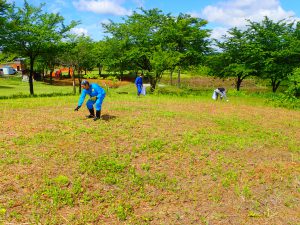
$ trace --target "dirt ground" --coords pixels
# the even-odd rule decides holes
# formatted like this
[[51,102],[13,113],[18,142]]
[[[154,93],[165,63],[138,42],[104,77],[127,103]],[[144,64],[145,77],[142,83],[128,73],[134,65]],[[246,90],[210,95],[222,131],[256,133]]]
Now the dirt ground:
[[0,223],[7,224],[211,224],[270,224],[283,225],[300,223],[300,112],[260,105],[253,106],[234,99],[228,103],[224,102],[213,102],[204,98],[188,98],[147,96],[143,98],[111,93],[104,101],[101,121],[94,122],[85,118],[87,111],[84,107],[78,112],[73,111],[78,98],[73,96],[62,97],[6,100],[1,100],[0,117],[1,126],[0,137]]

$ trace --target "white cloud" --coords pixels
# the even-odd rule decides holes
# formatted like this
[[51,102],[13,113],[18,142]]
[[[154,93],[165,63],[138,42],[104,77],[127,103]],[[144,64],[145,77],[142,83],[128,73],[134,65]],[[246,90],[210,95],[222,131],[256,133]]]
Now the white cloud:
[[209,5],[204,8],[201,13],[201,16],[206,19],[210,22],[218,23],[229,27],[233,27],[235,26],[239,27],[243,26],[247,23],[246,19],[250,19],[252,21],[261,21],[266,15],[271,19],[276,21],[290,17],[295,16],[295,13],[292,11],[285,11],[281,6],[279,0],[267,0],[269,1],[261,0],[229,0],[227,1],[220,2],[214,5]]
[[281,5],[279,0],[223,0],[213,5],[209,5],[204,8],[200,13],[196,12],[189,13],[193,16],[203,18],[207,20],[210,24],[212,23],[218,26],[217,28],[213,28],[211,36],[213,38],[220,39],[224,35],[225,35],[229,28],[235,27],[242,28],[248,23],[247,20],[258,22],[263,20],[265,16],[266,16],[272,20],[276,21],[284,19],[292,18],[299,21],[299,18],[295,18],[295,12],[291,11],[287,11],[283,9]]
[[120,1],[119,4],[117,1],[109,0],[80,0],[78,1],[73,1],[73,6],[74,4],[75,8],[81,11],[88,11],[100,14],[110,14],[120,16],[129,15],[133,12],[130,10],[128,10],[120,5]]
[[223,35],[227,34],[228,29],[223,27],[217,27],[213,29],[211,33],[211,36],[209,36],[213,39],[221,40],[219,39],[221,39]]
[[110,24],[111,22],[112,21],[108,19],[104,19],[99,22],[99,26],[103,27],[102,26],[102,24]]
[[191,11],[193,12],[187,12],[187,14],[188,14],[195,18],[200,18],[202,15],[199,13],[195,11]]
[[89,35],[88,30],[84,28],[75,28],[77,27],[71,29],[71,33],[78,35],[82,35],[87,36]]
[[137,6],[138,7],[144,7],[145,3],[145,0],[132,0]]

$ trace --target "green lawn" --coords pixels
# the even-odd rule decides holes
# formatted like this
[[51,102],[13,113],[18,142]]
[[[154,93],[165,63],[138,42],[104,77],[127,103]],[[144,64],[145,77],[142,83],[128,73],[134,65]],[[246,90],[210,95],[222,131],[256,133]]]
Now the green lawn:
[[[79,96],[44,97],[7,99],[0,100],[0,194],[0,224],[152,224],[299,224],[300,198],[300,112],[267,106],[263,98],[247,96],[229,96],[230,102],[211,101],[211,93],[206,92],[202,95],[181,97],[165,95],[149,95],[139,98],[135,96],[135,90],[133,84],[116,90],[110,90],[103,104],[102,120],[96,122],[85,118],[87,111],[83,106],[79,112],[74,112]],[[35,83],[35,90],[54,92],[58,90],[67,91],[69,87],[53,87]],[[118,91],[128,91],[130,94],[117,94]],[[11,94],[12,88],[5,94]]]
[[[30,93],[29,88],[29,83],[27,82],[22,82],[22,78],[20,77],[14,77],[6,78],[0,77],[0,96],[22,95],[27,95]],[[34,94],[40,95],[40,94],[61,93],[72,93],[72,87],[70,86],[55,86],[51,85],[41,82],[34,82]]]

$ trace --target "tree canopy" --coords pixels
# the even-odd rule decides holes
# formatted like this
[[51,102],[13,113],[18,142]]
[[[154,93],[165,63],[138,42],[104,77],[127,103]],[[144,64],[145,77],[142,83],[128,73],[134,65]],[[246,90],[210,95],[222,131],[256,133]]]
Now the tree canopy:
[[4,24],[1,34],[0,33],[1,46],[4,51],[13,52],[25,57],[28,57],[30,61],[30,75],[29,77],[30,93],[34,94],[32,79],[34,62],[39,55],[51,44],[55,45],[57,42],[66,37],[66,36],[72,27],[76,26],[77,22],[73,21],[68,25],[64,25],[64,18],[57,13],[47,13],[42,10],[43,4],[38,7],[31,5],[25,0],[23,8],[14,7],[12,10],[8,10],[8,20]]
[[[269,80],[273,92],[277,91],[278,87],[283,83],[294,84],[294,73],[299,66],[300,44],[300,22],[286,20],[274,21],[267,17],[258,23],[249,20],[245,29],[233,27],[219,40],[211,40],[210,35],[210,30],[205,28],[208,22],[204,19],[192,17],[191,15],[180,13],[176,16],[164,12],[157,8],[148,10],[141,8],[135,11],[131,15],[124,17],[122,22],[111,22],[102,24],[107,36],[101,40],[96,42],[85,36],[70,35],[70,30],[80,22],[72,21],[67,26],[63,17],[57,13],[48,13],[43,10],[44,3],[36,7],[31,5],[25,0],[23,7],[18,7],[3,0],[0,0],[0,24],[2,28],[0,35],[0,49],[2,53],[0,60],[8,60],[13,56],[24,57],[29,61],[30,67],[29,81],[30,93],[34,94],[32,81],[34,64],[37,60],[53,72],[55,65],[66,65],[73,68],[79,76],[79,84],[82,71],[91,70],[98,66],[100,75],[103,67],[109,72],[113,72],[120,80],[127,71],[143,72],[150,82],[152,92],[166,70],[173,74],[173,71],[178,70],[178,79],[182,69],[188,70],[203,65],[205,61],[215,76],[223,78],[232,77],[236,79],[236,87],[239,91],[243,81],[249,77],[258,77],[265,80]],[[75,78],[73,77],[74,94],[76,92],[75,85]],[[212,48],[213,42],[217,48],[215,52]]]
[[[207,22],[201,19],[193,18],[189,15],[181,14],[177,17],[174,17],[169,14],[164,14],[160,9],[153,9],[149,10],[141,9],[141,13],[134,12],[132,15],[127,17],[123,23],[114,23],[104,24],[105,31],[112,36],[106,39],[109,44],[115,43],[113,46],[118,49],[114,52],[124,53],[117,59],[123,59],[118,62],[129,65],[134,70],[138,69],[144,71],[148,77],[153,91],[163,72],[168,69],[173,69],[177,66],[186,66],[196,64],[200,62],[205,54],[209,49],[209,30],[203,29]],[[111,61],[116,62],[116,60]]]

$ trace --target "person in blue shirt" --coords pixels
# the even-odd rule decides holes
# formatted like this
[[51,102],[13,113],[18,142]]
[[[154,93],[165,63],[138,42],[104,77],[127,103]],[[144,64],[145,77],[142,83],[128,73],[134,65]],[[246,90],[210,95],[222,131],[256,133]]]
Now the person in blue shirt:
[[139,97],[142,91],[143,85],[143,74],[141,73],[135,80],[135,84],[137,88],[137,94]]
[[[104,99],[106,95],[105,90],[95,83],[91,83],[91,85],[87,80],[83,80],[81,83],[81,85],[82,89],[83,89],[78,102],[78,106],[75,109],[77,112],[82,105],[87,94],[91,97],[90,98],[86,103],[86,105],[90,113],[91,114],[86,117],[89,118],[94,118],[94,121],[100,119],[101,113],[102,104]],[[95,103],[96,112],[96,116],[95,116],[93,104],[94,105]]]

